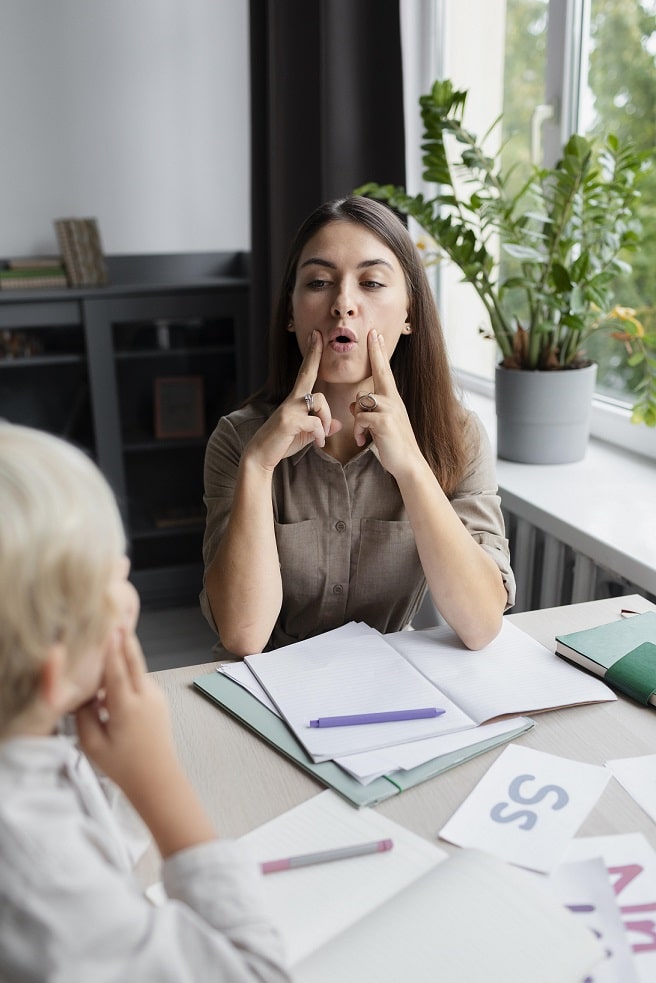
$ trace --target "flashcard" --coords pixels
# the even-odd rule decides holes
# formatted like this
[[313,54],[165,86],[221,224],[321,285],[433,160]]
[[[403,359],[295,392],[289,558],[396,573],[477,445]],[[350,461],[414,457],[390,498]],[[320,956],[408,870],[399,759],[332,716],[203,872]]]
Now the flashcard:
[[544,873],[549,872],[561,860],[568,843],[598,799],[610,778],[608,769],[511,744],[501,754],[469,796],[439,833],[441,837],[459,846],[481,848],[511,863]]
[[645,755],[637,757],[609,760],[606,765],[629,794],[656,823],[656,755]]
[[548,878],[547,883],[560,902],[585,923],[601,943],[605,952],[605,959],[595,969],[593,974],[586,979],[585,983],[639,983],[638,973],[621,916],[604,862],[599,856],[591,859],[558,865]]
[[588,837],[576,839],[569,844],[565,858],[566,862],[596,857],[601,857],[607,869],[641,983],[653,983],[656,978],[656,852],[641,833],[628,833],[604,837]]

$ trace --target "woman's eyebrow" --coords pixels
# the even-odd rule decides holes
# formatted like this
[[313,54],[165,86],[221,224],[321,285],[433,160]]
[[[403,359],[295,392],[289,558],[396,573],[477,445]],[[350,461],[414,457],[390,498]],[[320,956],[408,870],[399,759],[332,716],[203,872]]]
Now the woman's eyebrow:
[[[337,269],[336,264],[320,257],[310,257],[301,264],[299,268],[302,269],[311,265],[317,265],[332,269]],[[392,264],[388,261],[382,258],[375,258],[377,259],[365,260],[357,265],[356,269],[365,269],[376,266],[383,265],[393,270]]]

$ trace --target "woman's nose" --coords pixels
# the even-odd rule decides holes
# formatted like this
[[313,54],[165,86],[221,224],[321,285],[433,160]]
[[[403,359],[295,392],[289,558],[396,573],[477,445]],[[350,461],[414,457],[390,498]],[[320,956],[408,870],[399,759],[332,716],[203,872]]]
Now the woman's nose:
[[350,299],[342,289],[339,295],[335,300],[332,310],[333,315],[338,318],[355,316],[355,306],[351,298]]

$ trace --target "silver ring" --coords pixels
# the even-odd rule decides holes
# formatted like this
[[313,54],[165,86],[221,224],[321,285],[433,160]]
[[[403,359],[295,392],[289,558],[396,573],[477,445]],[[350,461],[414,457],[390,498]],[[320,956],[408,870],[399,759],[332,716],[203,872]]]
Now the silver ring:
[[376,409],[377,405],[377,401],[373,393],[369,393],[358,396],[358,403],[361,409],[366,412],[370,412]]
[[306,393],[303,397],[306,403],[308,414],[312,413],[314,409],[314,395],[311,393]]

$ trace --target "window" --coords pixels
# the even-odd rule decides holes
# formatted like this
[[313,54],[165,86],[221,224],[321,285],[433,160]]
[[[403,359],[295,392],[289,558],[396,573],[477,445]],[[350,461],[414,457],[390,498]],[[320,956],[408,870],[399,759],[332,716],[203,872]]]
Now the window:
[[[513,161],[543,160],[554,163],[567,136],[575,130],[589,136],[610,132],[649,151],[656,146],[656,0],[458,0],[431,0],[421,7],[432,10],[430,23],[404,27],[406,61],[410,60],[412,29],[416,49],[439,37],[431,74],[409,80],[415,91],[405,94],[409,114],[416,111],[417,98],[438,76],[451,78],[457,87],[469,90],[467,117],[472,132],[482,135],[502,112],[504,124],[491,135],[490,152],[502,147],[504,169]],[[631,425],[628,420],[634,371],[628,364],[622,346],[603,333],[586,349],[599,364],[594,432],[656,457],[656,433],[647,427]],[[494,343],[483,339],[478,331],[486,316],[472,290],[459,282],[458,272],[443,266],[437,275],[437,292],[452,360],[455,367],[491,383],[497,358]],[[616,301],[622,305],[637,308],[644,323],[654,326],[656,299],[656,168],[643,184],[640,216],[644,232],[644,248],[627,257],[633,268],[632,276],[617,284]],[[408,187],[419,191],[421,171],[409,156]],[[416,139],[416,131],[408,127],[408,140]],[[401,11],[415,4],[402,0]]]

